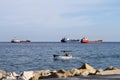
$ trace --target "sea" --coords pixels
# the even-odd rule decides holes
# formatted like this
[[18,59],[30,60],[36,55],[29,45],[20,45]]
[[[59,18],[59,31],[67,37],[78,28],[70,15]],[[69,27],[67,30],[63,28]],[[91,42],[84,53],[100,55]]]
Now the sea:
[[[45,70],[57,70],[64,69],[66,70],[74,68],[79,68],[85,63],[89,64],[90,65],[96,69],[103,69],[103,70],[108,67],[111,66],[118,68],[120,68],[120,42],[108,42],[88,44],[76,43],[70,43],[52,42],[39,42],[21,43],[16,43],[4,42],[0,42],[0,70],[4,70],[7,72],[14,72],[19,73],[24,71],[28,71]],[[64,50],[68,50],[72,51],[70,53],[73,57],[72,59],[68,60],[54,60],[53,55],[55,54],[59,55],[63,55],[66,53],[60,52]]]

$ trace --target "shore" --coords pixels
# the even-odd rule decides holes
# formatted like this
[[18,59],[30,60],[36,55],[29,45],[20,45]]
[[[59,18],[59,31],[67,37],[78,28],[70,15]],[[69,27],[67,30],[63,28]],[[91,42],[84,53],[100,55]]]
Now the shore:
[[120,74],[116,74],[114,75],[97,75],[85,76],[73,77],[65,79],[64,78],[60,79],[56,78],[48,79],[39,79],[42,80],[120,80]]
[[26,71],[22,72],[19,74],[18,74],[14,72],[7,72],[3,70],[0,70],[0,80],[119,80],[120,78],[120,69],[110,66],[103,70],[103,69],[96,70],[96,69],[88,64],[84,64],[79,68],[73,68],[69,70],[59,69],[61,70],[44,70],[30,71]]

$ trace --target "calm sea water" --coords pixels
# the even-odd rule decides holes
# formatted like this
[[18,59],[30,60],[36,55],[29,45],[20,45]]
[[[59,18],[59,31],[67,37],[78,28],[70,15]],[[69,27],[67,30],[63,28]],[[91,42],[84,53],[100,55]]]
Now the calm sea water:
[[[82,66],[84,64],[82,63],[87,63],[97,69],[101,69],[100,68],[104,69],[109,66],[120,68],[120,43],[118,42],[105,42],[101,44],[90,44],[72,43],[46,42],[41,43],[43,42],[23,43],[2,43],[1,41],[0,46],[0,69],[9,72],[14,72],[12,71],[19,72],[31,70],[41,70],[48,69],[52,70],[65,69],[78,68]],[[73,59],[64,61],[65,60],[54,60],[53,58],[53,54],[65,55],[61,51],[61,50],[71,50],[72,52]]]

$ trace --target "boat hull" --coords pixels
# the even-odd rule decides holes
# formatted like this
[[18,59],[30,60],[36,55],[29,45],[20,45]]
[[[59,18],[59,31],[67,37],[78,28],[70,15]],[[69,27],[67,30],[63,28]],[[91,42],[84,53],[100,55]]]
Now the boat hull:
[[81,41],[81,43],[102,43],[104,41],[100,40],[96,40],[92,41],[89,41],[85,42]]
[[69,43],[80,42],[80,40],[78,39],[72,39],[66,38],[62,38],[61,41],[63,43]]
[[32,42],[30,40],[11,40],[11,43],[25,43]]
[[57,55],[53,55],[54,59],[59,60],[68,60],[72,59],[72,56],[63,56]]
[[62,41],[60,42],[67,43],[75,43],[80,41],[78,40],[64,40],[66,41]]
[[61,42],[64,43],[102,43],[104,41],[102,40],[89,40],[85,37],[84,36],[81,40],[77,39],[70,39],[65,37],[61,39]]

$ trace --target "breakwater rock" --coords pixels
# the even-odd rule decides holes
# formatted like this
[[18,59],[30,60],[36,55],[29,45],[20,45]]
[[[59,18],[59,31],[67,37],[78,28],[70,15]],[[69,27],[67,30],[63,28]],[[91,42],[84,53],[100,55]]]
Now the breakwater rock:
[[44,70],[30,71],[26,71],[22,72],[19,74],[18,74],[14,72],[7,72],[3,70],[0,70],[0,80],[37,80],[49,78],[66,78],[78,76],[98,75],[109,75],[116,74],[120,74],[120,69],[115,68],[111,66],[106,68],[107,69],[102,70],[104,69],[101,69],[97,70],[91,66],[87,64],[83,64],[80,68],[74,68],[67,70],[62,69],[60,70]]

